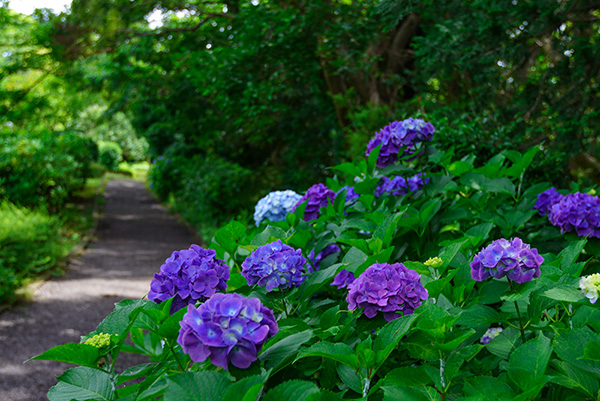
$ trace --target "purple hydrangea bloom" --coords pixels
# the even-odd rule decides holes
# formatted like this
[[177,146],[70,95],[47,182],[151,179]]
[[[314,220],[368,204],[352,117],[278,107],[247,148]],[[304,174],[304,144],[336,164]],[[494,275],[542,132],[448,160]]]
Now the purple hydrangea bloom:
[[559,194],[556,189],[553,187],[543,192],[538,195],[538,199],[535,205],[534,204],[534,209],[538,210],[538,214],[541,216],[547,215],[550,211],[552,205],[558,202],[564,195]]
[[376,187],[374,195],[378,197],[384,194],[401,195],[406,195],[408,192],[408,188],[407,181],[403,177],[397,176],[390,180],[388,177],[384,176],[381,179],[377,187]]
[[431,123],[427,123],[420,119],[414,119],[410,118],[402,121],[394,121],[380,130],[368,144],[366,153],[367,157],[378,145],[382,144],[376,165],[379,168],[383,168],[394,163],[398,160],[398,155],[409,155],[415,153],[417,146],[423,142],[432,140],[435,129]]
[[335,277],[331,285],[333,286],[337,286],[338,289],[342,289],[348,287],[351,283],[355,281],[355,278],[354,273],[348,271],[344,269],[342,269]]
[[323,184],[319,183],[314,185],[308,189],[304,196],[296,203],[292,210],[293,213],[298,206],[307,200],[307,204],[304,213],[303,220],[308,221],[313,220],[319,217],[320,208],[332,204],[335,198],[335,193],[329,189]]
[[519,238],[514,238],[510,240],[502,239],[494,241],[476,255],[470,265],[472,278],[477,281],[482,281],[491,277],[496,279],[500,279],[506,276],[510,279],[518,283],[528,282],[540,276],[540,266],[543,262],[544,258],[538,254],[537,249],[533,248],[526,244]]
[[305,265],[307,261],[301,254],[301,250],[296,250],[278,240],[276,241],[259,247],[250,254],[242,264],[242,274],[246,279],[248,285],[252,285],[257,284],[262,287],[266,287],[267,293],[277,288],[282,289],[287,289],[293,287],[298,287],[306,278],[302,276],[306,271]]
[[331,254],[342,252],[338,245],[333,244],[327,246],[320,252],[315,257],[314,252],[314,247],[310,252],[307,259],[313,264],[307,264],[306,267],[308,273],[312,273],[319,270],[321,261]]
[[234,293],[226,294],[216,293],[198,308],[190,304],[180,323],[181,327],[177,341],[194,362],[201,362],[210,357],[210,362],[227,370],[230,363],[239,368],[247,368],[257,359],[257,355],[266,340],[274,336],[279,330],[272,311],[262,305],[258,298],[246,298]]
[[417,307],[421,305],[422,301],[428,299],[428,293],[421,283],[419,274],[415,271],[407,268],[401,263],[389,264],[384,263],[372,265],[354,281],[348,285],[349,292],[346,298],[350,310],[363,307],[365,315],[369,318],[374,318],[378,311],[382,312],[385,319],[390,321],[400,317],[399,310],[404,315],[412,314]]
[[343,190],[346,190],[346,203],[352,202],[353,201],[359,198],[359,194],[355,193],[354,187],[345,185],[341,188],[340,189],[336,194],[336,198]]
[[429,182],[429,178],[422,179],[423,174],[419,173],[407,180],[402,177],[397,176],[390,180],[387,176],[382,177],[378,185],[375,190],[375,196],[378,197],[384,194],[390,194],[398,196],[402,196],[414,191],[421,189],[425,183]]
[[550,207],[548,216],[551,223],[556,226],[560,227],[561,233],[570,232],[575,230],[579,236],[587,236],[600,238],[600,198],[584,193],[577,193],[565,195]]
[[216,292],[226,290],[230,272],[229,268],[223,260],[217,259],[215,250],[204,249],[194,244],[187,250],[175,251],[160,268],[160,272],[154,274],[154,278],[151,283],[148,298],[156,303],[160,303],[174,296],[170,312],[174,312],[189,304],[195,304],[198,300],[202,301],[209,298]]
[[260,199],[255,207],[254,219],[258,227],[263,218],[274,222],[285,220],[286,215],[291,212],[296,204],[302,197],[302,196],[291,190],[287,190],[285,191],[275,191]]

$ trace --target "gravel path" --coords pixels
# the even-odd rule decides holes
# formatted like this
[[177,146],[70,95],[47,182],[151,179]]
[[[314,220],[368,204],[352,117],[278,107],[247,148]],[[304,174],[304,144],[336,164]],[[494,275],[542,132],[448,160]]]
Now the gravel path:
[[47,390],[57,382],[55,378],[72,365],[49,361],[30,361],[24,365],[23,361],[56,345],[72,342],[79,342],[80,336],[93,331],[99,322],[113,310],[114,304],[125,298],[138,299],[147,294],[152,277],[172,251],[187,248],[198,241],[187,228],[166,212],[144,187],[143,183],[127,180],[115,180],[108,183],[105,192],[106,202],[95,240],[80,257],[71,261],[68,272],[65,276],[48,281],[37,290],[32,303],[7,311],[0,315],[0,401],[33,401],[46,400]]

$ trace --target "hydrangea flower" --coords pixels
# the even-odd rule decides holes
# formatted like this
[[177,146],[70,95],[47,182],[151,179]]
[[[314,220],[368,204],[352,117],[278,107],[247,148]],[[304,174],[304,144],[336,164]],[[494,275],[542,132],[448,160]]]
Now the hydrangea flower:
[[340,189],[335,195],[336,198],[343,190],[346,190],[346,203],[349,203],[359,198],[359,194],[355,193],[354,187],[345,185],[341,188]]
[[497,279],[505,277],[518,283],[524,283],[540,276],[540,266],[543,262],[544,258],[538,254],[537,249],[533,248],[526,244],[519,238],[514,238],[509,241],[505,239],[495,240],[476,255],[470,265],[472,278],[477,281],[482,281],[491,277]]
[[384,194],[391,194],[397,196],[402,196],[422,188],[425,183],[429,182],[429,178],[422,179],[423,174],[420,173],[407,180],[400,176],[397,176],[390,180],[387,176],[383,176],[375,190],[374,196],[378,197]]
[[287,190],[285,191],[275,191],[270,193],[258,201],[255,207],[254,219],[257,227],[260,223],[264,219],[265,219],[275,222],[285,220],[286,215],[291,212],[296,204],[302,197],[302,196],[291,190]]
[[332,204],[335,198],[335,193],[329,189],[324,184],[320,183],[314,185],[308,189],[304,196],[294,205],[292,212],[296,210],[296,208],[307,200],[307,204],[305,209],[303,218],[306,222],[318,218],[320,209],[322,207]]
[[596,273],[580,279],[579,286],[583,293],[583,295],[587,297],[593,305],[598,299],[598,294],[600,291],[600,273]]
[[306,267],[308,273],[312,273],[315,271],[319,270],[320,266],[320,262],[328,256],[337,253],[341,252],[341,249],[336,244],[331,244],[326,247],[320,252],[315,257],[314,252],[314,247],[310,252],[308,256],[308,260],[313,264],[307,264]]
[[84,343],[85,344],[91,345],[97,348],[102,348],[110,346],[111,339],[111,335],[106,333],[99,333],[87,339]]
[[436,268],[438,268],[442,266],[443,265],[443,261],[441,258],[437,257],[432,257],[434,258],[430,258],[424,262],[425,265],[429,267]]
[[355,278],[354,273],[348,271],[344,269],[342,269],[335,277],[331,285],[333,286],[337,286],[338,289],[346,288],[350,284],[355,281]]
[[538,210],[538,214],[541,216],[547,215],[550,211],[552,205],[560,200],[564,195],[559,194],[556,189],[553,187],[539,194],[535,205],[533,209]]
[[407,268],[401,263],[389,264],[384,263],[371,265],[358,278],[348,285],[349,292],[346,298],[350,310],[363,307],[365,315],[369,318],[374,318],[378,311],[382,312],[387,322],[400,317],[398,311],[405,315],[412,314],[421,303],[428,298],[428,293],[421,283],[419,274],[413,270]]
[[277,288],[282,290],[294,287],[298,287],[306,278],[302,276],[306,271],[305,265],[307,261],[301,254],[301,250],[296,250],[278,240],[276,241],[259,247],[250,254],[242,264],[242,276],[246,278],[248,285],[252,285],[257,284],[262,287],[266,287],[267,293]]
[[217,251],[204,249],[194,244],[188,250],[174,251],[161,267],[159,273],[155,273],[151,285],[151,289],[147,297],[158,304],[174,296],[171,308],[172,313],[189,304],[194,304],[199,300],[209,299],[216,292],[225,290],[229,279],[230,269],[223,261],[215,257]]
[[258,298],[245,298],[235,293],[226,294],[216,293],[198,308],[190,304],[180,323],[181,327],[177,341],[194,362],[201,362],[210,357],[210,362],[227,370],[230,363],[238,368],[246,369],[257,359],[257,355],[266,340],[274,336],[279,330],[272,311],[262,305]]
[[435,129],[431,123],[427,123],[420,119],[414,119],[410,118],[402,121],[395,121],[382,128],[368,144],[366,153],[367,157],[378,145],[382,144],[376,165],[379,168],[383,168],[394,163],[398,160],[398,155],[408,155],[413,154],[416,150],[417,146],[423,142],[432,140]]
[[566,194],[550,207],[549,218],[550,222],[554,225],[560,227],[561,233],[570,232],[575,230],[579,236],[588,236],[600,238],[600,198],[584,193]]
[[493,339],[499,335],[503,330],[500,326],[496,328],[489,328],[483,336],[481,337],[480,342],[483,344],[487,344]]

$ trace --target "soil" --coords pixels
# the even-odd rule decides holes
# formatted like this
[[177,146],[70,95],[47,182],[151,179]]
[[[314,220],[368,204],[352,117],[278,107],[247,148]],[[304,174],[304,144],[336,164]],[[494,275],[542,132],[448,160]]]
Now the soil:
[[38,288],[30,303],[5,312],[0,315],[0,401],[33,401],[46,400],[47,390],[58,382],[55,378],[74,365],[50,361],[24,361],[43,352],[56,345],[80,341],[80,336],[88,334],[113,310],[114,304],[124,299],[139,299],[147,295],[153,275],[174,250],[184,249],[199,241],[188,228],[167,212],[146,189],[143,183],[130,180],[113,180],[108,183],[104,195],[106,201],[103,214],[99,222],[96,238],[80,256],[70,262],[65,276],[51,279]]

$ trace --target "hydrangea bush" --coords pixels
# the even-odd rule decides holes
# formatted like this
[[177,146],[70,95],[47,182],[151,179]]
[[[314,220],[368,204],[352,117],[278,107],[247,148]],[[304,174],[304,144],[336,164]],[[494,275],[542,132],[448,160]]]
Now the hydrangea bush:
[[[369,145],[366,160],[332,167],[335,175],[309,189],[301,201],[279,222],[266,216],[258,227],[234,221],[219,229],[204,250],[195,247],[173,253],[149,286],[149,299],[121,301],[113,312],[79,343],[61,344],[34,358],[56,360],[80,365],[65,372],[48,394],[49,400],[100,399],[117,401],[182,400],[474,400],[594,400],[599,394],[600,311],[597,300],[600,287],[600,239],[595,238],[595,197],[580,195],[557,196],[548,183],[528,183],[526,171],[539,149],[534,147],[523,154],[509,149],[486,161],[472,157],[454,160],[452,151],[427,146],[434,128],[417,120],[404,120],[382,129]],[[121,367],[120,353],[138,353],[139,365]]]

